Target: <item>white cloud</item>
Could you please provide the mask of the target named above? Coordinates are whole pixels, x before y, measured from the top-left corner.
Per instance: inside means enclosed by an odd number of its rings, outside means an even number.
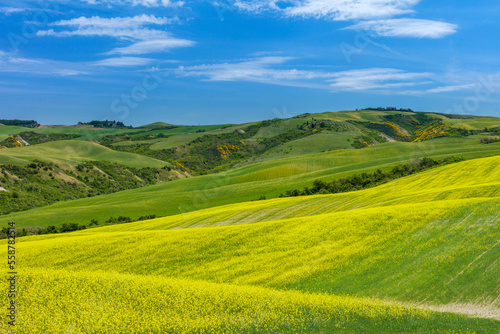
[[[274,57],[264,57],[233,63],[226,63],[183,67],[179,67],[176,72],[178,76],[193,76],[204,77],[211,81],[244,81],[271,82],[279,80],[283,81],[296,80],[305,80],[328,76],[327,74],[321,72],[307,71],[302,71],[295,69],[274,69],[270,67],[273,65],[280,65],[293,58],[287,57]]]
[[[420,0],[290,0],[286,1],[272,0],[260,0],[256,1],[248,0],[235,0],[234,5],[239,9],[251,12],[260,12],[270,10],[277,11],[289,17],[320,18],[324,18],[334,20],[351,20],[381,18],[391,17],[412,12],[411,8],[420,2]]]
[[[391,89],[410,86],[423,85],[431,83],[429,80],[434,74],[425,72],[421,73],[407,72],[399,69],[383,68],[371,68],[369,69],[359,69],[339,72],[332,74],[331,87],[337,90],[349,91],[383,89]]]
[[[21,58],[14,55],[3,52],[0,55],[0,65],[1,63],[0,72],[9,73],[25,73],[29,75],[56,76],[72,76],[76,75],[89,74],[85,64],[43,59],[31,59]]]
[[[105,54],[111,55],[116,54],[142,54],[158,52],[165,51],[174,48],[184,47],[188,47],[194,45],[195,43],[189,40],[181,39],[170,37],[164,38],[137,42],[129,46],[125,47],[119,47],[112,50]]]
[[[147,65],[155,61],[153,59],[136,57],[116,57],[114,58],[109,58],[94,62],[92,65],[99,66],[124,67],[122,66],[142,66]]]
[[[81,17],[69,20],[61,20],[50,25],[54,26],[70,28],[71,30],[56,31],[53,29],[38,31],[37,35],[42,36],[70,37],[73,36],[107,36],[133,42],[133,44],[123,47],[118,47],[106,53],[109,55],[117,54],[124,55],[133,55],[164,51],[174,48],[191,46],[196,44],[192,41],[173,37],[169,32],[163,30],[150,28],[151,25],[165,25],[178,22],[178,18],[157,17],[153,15],[143,15],[131,17],[126,17],[104,18],[95,16],[89,18],[85,17]]]
[[[403,18],[399,19],[375,20],[361,22],[355,25],[350,26],[343,29],[360,30],[371,31],[375,36],[396,37],[406,37],[429,38],[441,38],[451,34],[455,33],[458,27],[457,25],[444,22],[419,19],[412,19]]]
[[[319,18],[327,18],[335,20],[351,20],[372,18],[391,17],[412,12],[411,8],[421,0],[307,0],[305,1],[298,1],[297,5],[285,9],[286,14],[290,16],[312,17]]]
[[[110,5],[116,5],[120,6],[129,5],[135,6],[154,7],[179,7],[184,5],[183,1],[159,0],[80,0],[88,4],[99,5],[105,4]]]
[[[0,7],[0,13],[2,13],[6,15],[10,15],[14,13],[19,13],[24,12],[28,9],[23,8],[9,7]]]
[[[62,20],[51,24],[52,26],[69,27],[74,28],[74,30],[55,31],[52,29],[38,31],[37,35],[42,36],[55,36],[59,37],[82,36],[109,36],[122,39],[135,40],[143,40],[153,38],[162,38],[168,35],[165,31],[161,30],[147,28],[148,25],[163,25],[172,23],[178,19],[174,18],[156,17],[153,15],[144,15],[129,17],[104,18],[95,16],[89,18],[85,17],[81,17],[69,20]]]
[[[375,36],[402,37],[439,38],[455,33],[458,27],[456,25],[444,22],[420,19],[400,18],[395,17],[414,12],[412,8],[422,0],[283,0],[233,0],[233,5],[240,10],[253,13],[268,12],[268,11],[278,13],[285,17],[291,18],[295,17],[321,19],[340,21],[362,21],[345,29],[371,30]]]
[[[381,91],[394,90],[402,87],[428,85],[432,83],[433,73],[417,73],[388,68],[375,68],[333,72],[300,70],[293,68],[276,68],[277,66],[282,67],[284,63],[293,58],[287,57],[264,57],[240,62],[180,67],[174,72],[179,76],[199,77],[211,81],[246,81],[280,85],[316,88],[337,91]]]
[[[477,87],[479,85],[477,84],[466,84],[464,85],[457,85],[443,86],[427,90],[426,92],[431,93],[435,93],[450,92],[464,90],[469,90]]]
[[[148,24],[155,24],[159,25],[168,24],[178,20],[175,18],[157,17],[153,15],[148,15],[144,14],[131,17],[126,17],[104,18],[96,16],[90,17],[91,18],[82,17],[69,20],[62,20],[52,24],[58,26],[76,26],[80,28],[88,26],[105,28],[110,27],[118,27],[122,28],[127,27],[139,27]]]

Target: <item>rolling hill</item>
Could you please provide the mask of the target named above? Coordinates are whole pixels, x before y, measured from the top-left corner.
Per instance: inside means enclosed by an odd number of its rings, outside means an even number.
[[[26,330],[59,332],[88,330],[103,332],[124,331],[165,333],[218,331],[240,333],[262,332],[417,333],[494,333],[500,330],[500,268],[497,263],[500,252],[499,206],[500,202],[500,157],[494,155],[433,169],[376,187],[350,193],[283,198],[222,206],[153,220],[98,228],[66,234],[24,237],[19,240],[19,265],[23,274],[20,282],[21,304],[26,306],[20,315]],[[111,319],[102,323],[95,318],[96,311]],[[472,314],[476,319],[454,314],[449,311]],[[432,312],[421,307],[449,312]]]
[[[115,151],[92,142],[77,140],[62,140],[42,144],[16,148],[0,150],[0,163],[5,164],[28,164],[36,160],[64,164],[75,165],[87,161],[103,161],[114,162],[131,167],[153,167],[160,168],[169,164],[166,162],[136,154]]]
[[[441,138],[418,143],[395,142],[382,144],[359,150],[353,149],[327,152],[280,159],[274,159],[244,166],[217,174],[193,177],[108,195],[57,203],[52,205],[23,212],[14,213],[0,217],[0,222],[4,224],[11,220],[18,221],[18,227],[59,225],[66,220],[81,224],[88,224],[93,218],[101,221],[121,215],[135,219],[141,216],[152,214],[159,216],[170,215],[233,203],[255,200],[263,196],[270,198],[275,197],[287,190],[311,186],[314,180],[319,179],[328,181],[363,172],[372,172],[378,169],[387,170],[399,164],[408,162],[417,157],[445,158],[452,155],[464,157],[468,159],[500,155],[500,143],[484,145],[479,143],[479,138],[474,136],[465,138]]]
[[[93,129],[82,127],[49,127],[30,129],[33,145],[0,150],[0,163],[12,163],[2,174],[12,187],[29,179],[57,189],[60,165],[69,168],[61,178],[73,178],[83,190],[90,186],[120,189],[127,182],[135,186],[157,183],[161,167],[163,176],[210,173],[109,194],[66,201],[0,216],[2,227],[14,220],[17,229],[91,223],[98,226],[73,232],[33,235],[16,238],[18,325],[12,332],[3,321],[0,330],[15,333],[333,333],[500,333],[500,213],[500,142],[480,140],[500,134],[500,118],[377,110],[360,110],[297,116],[292,118],[236,125],[184,126],[156,123],[139,129]],[[277,198],[288,190],[310,188],[316,179],[326,182],[380,170],[384,172],[423,157],[443,159],[453,156],[467,160],[436,167],[362,190],[333,194]],[[0,126],[0,137],[25,132],[26,128]],[[39,192],[43,187],[32,186],[26,191]],[[109,219],[123,223],[101,226]],[[190,168],[198,160],[202,169]],[[75,139],[62,141],[69,134]],[[5,191],[2,196],[15,196]],[[20,174],[15,177],[7,169]]]

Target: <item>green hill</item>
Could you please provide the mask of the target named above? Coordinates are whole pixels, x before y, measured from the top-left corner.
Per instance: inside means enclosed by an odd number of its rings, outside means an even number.
[[[138,127],[141,128],[149,129],[164,128],[172,125],[164,122],[155,122],[153,123],[148,124]]]
[[[222,173],[195,177],[108,195],[59,203],[45,207],[0,217],[0,222],[4,224],[10,220],[17,220],[19,227],[60,225],[64,220],[87,225],[92,219],[105,220],[112,216],[122,215],[135,219],[141,216],[152,214],[161,215],[170,215],[233,203],[255,200],[263,196],[270,198],[275,197],[287,190],[308,187],[317,179],[328,181],[363,172],[372,172],[378,169],[388,170],[397,165],[411,161],[415,157],[429,157],[442,159],[451,156],[462,156],[468,159],[482,157],[500,155],[500,143],[480,144],[478,137],[443,138],[417,143],[396,142],[383,144],[359,150],[341,150],[266,161],[245,166]]]
[[[162,167],[169,164],[166,162],[136,154],[114,151],[95,143],[78,140],[62,140],[36,145],[16,148],[4,149],[0,150],[0,163],[19,164],[27,164],[35,160],[39,160],[61,164],[75,165],[82,162],[92,160],[113,162],[132,167]]]
[[[115,150],[136,153],[175,163],[193,175],[198,175],[227,170],[238,165],[292,156],[343,149],[368,147],[394,141],[407,142],[421,142],[444,137],[463,138],[474,135],[478,135],[487,128],[486,132],[493,130],[497,131],[500,124],[500,118],[489,117],[463,116],[417,112],[362,110],[356,111],[329,112],[316,114],[305,114],[287,119],[276,119],[233,126],[200,126],[196,127],[176,126],[169,126],[163,129],[157,128],[141,133],[104,137],[100,143]]]

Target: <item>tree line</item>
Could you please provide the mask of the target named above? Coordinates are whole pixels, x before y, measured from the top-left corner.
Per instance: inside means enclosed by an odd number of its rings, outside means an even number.
[[[372,173],[365,173],[357,174],[329,182],[318,180],[313,181],[312,187],[306,187],[302,189],[287,190],[284,194],[281,194],[277,197],[287,197],[304,196],[318,194],[330,194],[347,192],[369,188],[406,176],[421,172],[431,168],[458,162],[466,160],[464,158],[452,156],[441,160],[435,160],[427,157],[415,160],[407,164],[395,166],[392,170],[385,172],[379,169]]]

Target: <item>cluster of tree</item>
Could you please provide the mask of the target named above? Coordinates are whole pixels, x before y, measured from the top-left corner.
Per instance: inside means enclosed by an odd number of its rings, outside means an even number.
[[[379,107],[375,108],[373,107],[369,107],[362,110],[367,110],[384,111],[396,111],[409,112],[413,112],[413,110],[409,108],[398,108],[400,109],[394,108],[387,108]]]
[[[113,143],[127,141],[139,141],[152,140],[160,138],[168,138],[169,135],[161,132],[156,134],[157,129],[150,130],[146,130],[135,132],[130,132],[112,135],[105,136],[99,140],[100,144],[108,147],[112,148]],[[149,132],[155,131],[155,133],[151,133]]]
[[[317,120],[313,118],[311,120],[301,124],[297,125],[297,129],[305,131],[312,131],[316,130],[317,131],[326,130],[338,132],[347,131],[352,129],[352,126],[347,122],[343,122],[328,120]]]
[[[170,180],[174,178],[170,167],[156,168],[134,168],[108,162],[85,162],[76,166],[75,170],[48,162],[36,161],[25,166],[5,164],[0,166],[0,185],[8,191],[0,191],[0,214],[6,214],[12,212],[22,211],[51,204],[57,202],[95,196],[154,184]]]
[[[58,227],[52,225],[44,228],[42,227],[29,227],[15,230],[16,237],[20,237],[30,235],[37,235],[50,234],[63,233],[87,229],[87,226],[83,224],[73,223],[63,223],[62,226]],[[93,218],[89,224],[89,227],[105,226],[106,225],[119,224],[152,219],[159,217],[154,214],[148,215],[142,216],[136,219],[133,219],[129,217],[120,216],[116,217],[111,217],[104,222],[104,224],[99,224],[98,220],[94,219]],[[9,229],[7,227],[3,227],[0,231],[0,239],[6,239]]]
[[[130,218],[125,216],[111,217],[104,222],[104,225],[110,225],[128,223],[136,221],[140,221],[152,219],[157,218],[158,216],[154,214],[149,214],[151,215],[140,216],[139,218],[135,219]],[[99,224],[98,220],[94,219],[93,219],[89,225],[90,226],[98,226]]]
[[[2,124],[8,126],[17,126],[31,128],[36,128],[40,126],[41,125],[37,122],[33,120],[22,120],[16,119],[12,120],[4,119],[0,119],[0,124]]]
[[[123,122],[112,120],[114,121],[110,121],[106,120],[104,121],[92,120],[94,121],[86,122],[78,122],[78,125],[90,125],[94,127],[95,128],[127,128],[131,129],[134,127],[130,126],[126,126]]]
[[[500,142],[500,137],[483,137],[485,138],[481,138],[480,141],[481,144],[489,144],[493,143]]]
[[[372,173],[355,174],[351,176],[329,182],[325,182],[321,180],[315,180],[311,188],[307,187],[303,189],[288,190],[285,194],[282,194],[277,197],[286,197],[303,196],[317,194],[327,194],[340,193],[369,188],[406,176],[421,172],[434,167],[441,166],[462,161],[465,159],[452,156],[441,160],[435,160],[431,158],[425,158],[419,159],[407,164],[394,167],[392,170],[383,172],[379,169]]]
[[[485,132],[490,134],[493,135],[500,135],[500,126],[496,127],[489,128],[485,127],[483,131],[480,132]]]
[[[16,237],[21,237],[29,235],[38,235],[59,233],[63,233],[80,230],[86,229],[86,226],[75,223],[64,223],[59,227],[53,226],[49,226],[44,228],[38,227],[29,227],[15,230]],[[3,239],[7,237],[8,229],[4,227],[0,232],[0,239]]]

